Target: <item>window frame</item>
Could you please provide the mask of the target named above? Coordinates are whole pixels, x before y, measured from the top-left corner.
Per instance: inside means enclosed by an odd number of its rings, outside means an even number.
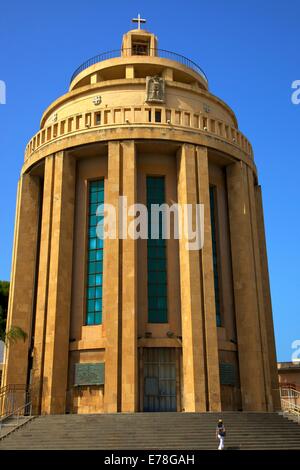
[[[83,326],[98,326],[103,324],[103,289],[104,267],[104,240],[102,240],[102,248],[96,248],[95,252],[98,251],[102,251],[102,260],[97,260],[102,262],[102,273],[91,274],[89,271],[89,254],[91,250],[89,246],[90,240],[90,205],[92,204],[91,199],[91,190],[90,190],[92,182],[98,182],[103,181],[103,204],[105,201],[105,176],[98,176],[100,177],[91,178],[86,180],[86,211],[85,234],[85,266],[84,273],[85,277],[84,290],[84,309]],[[94,310],[94,323],[88,323],[88,301],[92,300],[96,301],[97,299],[101,299],[101,308],[99,311],[100,319],[99,323],[95,321],[96,317],[96,310]],[[96,275],[97,274],[102,275],[102,281],[101,285],[89,286],[88,278],[92,275]],[[101,287],[101,297],[97,298],[89,299],[88,294],[88,289],[93,288],[95,289]],[[102,204],[97,202],[96,202],[96,204]],[[97,228],[98,221],[96,225]]]
[[[162,238],[154,239],[149,238],[149,229],[151,232],[151,226],[149,223],[150,217],[148,197],[148,181],[156,179],[160,179],[163,180],[163,200],[159,202],[151,200],[151,204],[157,204],[161,205],[166,203],[166,175],[150,174],[146,176],[146,202],[148,213],[148,228],[147,251],[147,322],[150,324],[167,324],[169,320],[168,295],[168,259],[167,240]],[[149,283],[149,261],[153,261],[155,263],[156,260],[161,260],[164,264],[164,269],[156,270],[151,270],[152,273],[163,273],[164,281],[160,283]],[[152,292],[156,291],[156,295],[152,295],[150,299],[155,299],[157,304],[158,299],[164,299],[165,304],[164,308],[150,308],[149,286],[152,286]],[[149,258],[149,251],[156,251],[156,256]],[[157,318],[151,318],[151,312],[156,314]],[[159,319],[158,313],[164,316]],[[164,250],[164,253],[159,254]]]
[[[223,308],[222,283],[222,275],[220,261],[221,255],[220,251],[219,228],[218,203],[218,190],[217,185],[213,184],[209,184],[210,208],[211,237],[212,249],[213,276],[214,278],[214,295],[215,301],[216,319],[217,327],[224,327]],[[215,274],[214,261],[214,253],[213,230],[213,226],[212,222],[214,222],[215,251],[216,255],[216,260],[217,272]],[[216,295],[216,289],[215,276],[217,273],[218,286],[218,296]],[[217,311],[217,296],[218,298],[219,312]],[[212,206],[211,202],[213,198],[213,215],[212,212]]]

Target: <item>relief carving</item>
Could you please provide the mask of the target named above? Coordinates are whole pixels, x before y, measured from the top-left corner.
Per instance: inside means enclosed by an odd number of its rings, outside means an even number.
[[[159,103],[164,103],[165,99],[165,80],[162,78],[158,76],[153,76],[155,77],[146,77],[146,102]]]

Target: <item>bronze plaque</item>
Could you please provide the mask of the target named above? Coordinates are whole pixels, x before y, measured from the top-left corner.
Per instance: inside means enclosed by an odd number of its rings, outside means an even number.
[[[229,363],[221,363],[220,366],[220,381],[221,385],[235,385],[236,383],[236,379],[235,368],[233,364]]]
[[[92,385],[104,385],[104,363],[76,363],[75,366],[75,377],[74,384],[75,386]]]

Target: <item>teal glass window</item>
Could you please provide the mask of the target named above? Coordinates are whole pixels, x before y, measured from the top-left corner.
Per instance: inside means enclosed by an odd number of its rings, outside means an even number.
[[[210,186],[210,204],[211,222],[212,242],[213,264],[214,280],[215,302],[216,316],[217,326],[221,326],[221,315],[220,292],[219,272],[218,267],[218,258],[217,239],[216,216],[216,189],[214,186]]]
[[[103,218],[103,215],[96,215],[98,206],[104,203],[104,179],[94,180],[89,182],[88,197],[88,210],[87,263],[87,275],[86,298],[86,325],[96,325],[102,323],[102,297],[103,275],[103,239],[99,238],[96,231],[98,225],[98,234],[101,234]]]
[[[158,239],[151,239],[151,204],[157,204],[162,205],[165,201],[165,177],[147,177],[147,198],[148,220],[147,262],[148,286],[148,323],[166,323],[168,315],[167,306],[167,273],[166,244],[166,240],[162,238],[162,216],[161,212],[159,216]]]

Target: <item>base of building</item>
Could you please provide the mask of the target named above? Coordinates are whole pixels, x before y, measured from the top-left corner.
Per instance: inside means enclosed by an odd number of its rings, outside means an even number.
[[[17,432],[12,433],[0,441],[0,449],[64,449],[68,450],[83,449],[120,449],[141,449],[146,450],[157,449],[217,449],[218,445],[215,436],[215,430],[218,418],[222,417],[227,431],[225,442],[225,449],[300,449],[300,426],[290,421],[277,413],[237,412],[216,413],[119,413],[88,415],[55,415],[39,416],[28,422]]]

